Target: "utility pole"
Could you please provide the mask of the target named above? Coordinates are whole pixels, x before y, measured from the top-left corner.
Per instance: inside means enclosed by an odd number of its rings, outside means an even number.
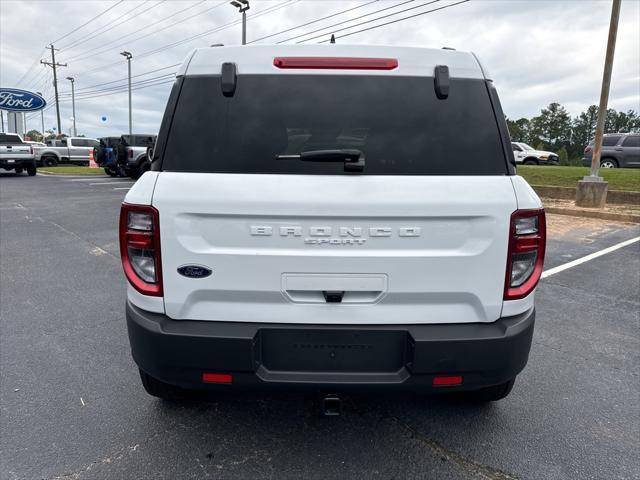
[[[4,117],[3,112],[4,111],[0,110],[0,122],[1,132],[3,133],[5,132],[4,125]]]
[[[42,143],[44,143],[45,134],[44,115],[44,109],[40,109],[41,113],[42,131]],[[42,96],[42,93],[40,92],[35,92],[39,95]]]
[[[65,78],[71,82],[72,96],[72,104],[73,126],[73,136],[77,136],[76,120],[75,103],[75,96],[74,83],[75,81],[73,77],[67,77]]]
[[[600,165],[601,152],[603,133],[609,94],[612,70],[621,4],[621,0],[613,0],[603,76],[599,106],[596,128],[591,166],[591,172],[589,176],[585,176],[578,184],[576,196],[576,206],[593,207],[603,208],[606,202],[608,183],[598,176],[598,172]]]
[[[50,45],[52,61],[49,62],[42,60],[39,62],[52,67],[54,80],[53,82],[55,94],[55,100],[57,120],[57,129],[59,135],[62,132],[61,125],[59,103],[59,98],[57,84],[57,74],[56,67],[67,67],[67,63],[63,64],[56,63],[55,58],[55,51],[58,50],[54,48],[53,44]]]
[[[249,4],[249,0],[233,0],[229,3],[233,6],[239,9],[239,11],[242,15],[242,45],[246,45],[246,11],[250,8]]]
[[[131,63],[132,55],[129,51],[124,51],[119,54],[124,55],[127,60],[128,64],[128,91],[129,113],[129,137],[131,140],[132,132],[132,104],[131,81]]]

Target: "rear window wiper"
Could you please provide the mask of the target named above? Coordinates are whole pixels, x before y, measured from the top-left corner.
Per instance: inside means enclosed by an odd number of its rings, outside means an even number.
[[[344,162],[344,172],[360,172],[364,171],[365,159],[363,152],[357,149],[334,149],[332,150],[319,150],[307,151],[296,154],[289,155],[285,154],[279,154],[275,156],[276,160],[295,160],[321,162]]]

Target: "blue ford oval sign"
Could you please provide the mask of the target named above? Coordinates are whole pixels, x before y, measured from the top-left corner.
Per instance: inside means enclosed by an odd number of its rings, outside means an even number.
[[[23,90],[8,88],[0,88],[0,110],[14,111],[17,112],[36,111],[46,107],[46,100],[41,96],[35,93]]]
[[[193,278],[205,278],[212,274],[212,270],[207,267],[199,265],[185,265],[178,267],[177,272],[186,277]]]

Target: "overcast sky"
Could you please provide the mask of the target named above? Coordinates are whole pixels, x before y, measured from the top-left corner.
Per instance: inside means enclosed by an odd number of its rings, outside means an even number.
[[[41,58],[50,60],[50,53],[44,49],[52,41],[58,49],[56,60],[69,66],[58,70],[63,131],[69,132],[71,111],[69,75],[75,77],[77,126],[79,133],[94,137],[120,134],[127,131],[126,60],[118,53],[126,49],[133,54],[133,118],[134,132],[157,133],[171,84],[171,75],[191,49],[217,43],[240,44],[241,28],[237,23],[241,15],[225,0],[135,0],[113,1],[67,0],[28,1],[0,0],[0,86],[41,91],[53,107],[52,70],[37,63]],[[444,46],[476,52],[493,75],[506,114],[512,118],[535,115],[550,102],[560,102],[574,115],[598,101],[611,7],[611,0],[528,1],[522,0],[471,0],[438,11],[340,39],[342,35],[384,22],[380,20],[336,32],[339,43],[425,46],[438,48]],[[248,23],[248,41],[286,30],[291,30],[260,41],[264,43],[308,41],[316,42],[329,37],[333,31],[406,9],[413,9],[384,19],[388,21],[455,3],[460,0],[412,1],[251,0]],[[640,0],[623,0],[609,104],[610,108],[640,110]],[[45,128],[49,129],[55,125],[55,108],[45,110]],[[28,116],[28,128],[41,129],[40,113]],[[348,9],[353,10],[316,23],[292,29],[297,26]],[[100,13],[97,18],[75,32],[69,33]],[[381,9],[385,11],[355,19]]]

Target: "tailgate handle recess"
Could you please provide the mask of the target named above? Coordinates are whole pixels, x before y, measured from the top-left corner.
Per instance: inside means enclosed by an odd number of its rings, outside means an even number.
[[[344,291],[326,291],[326,290],[322,292],[326,302],[329,303],[341,303],[344,295]]]

